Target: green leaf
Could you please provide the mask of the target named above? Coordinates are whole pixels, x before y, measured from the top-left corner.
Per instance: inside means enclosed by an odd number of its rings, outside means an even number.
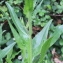
[[[63,48],[62,46],[61,51],[63,54]]]
[[[0,26],[0,45],[2,42],[2,23]]]
[[[35,61],[36,57],[35,56],[34,63],[36,63],[37,60],[40,61],[37,63],[42,63],[43,60],[48,49],[50,47],[58,40],[60,36],[63,32],[63,25],[59,25],[61,26],[57,26],[56,29],[53,34],[52,37],[48,38],[50,39],[46,39],[48,40],[44,42],[42,46],[40,55],[38,56],[41,56],[36,60]],[[58,32],[58,30],[59,30],[59,31]],[[46,46],[46,47],[45,48],[45,46]]]
[[[23,63],[23,62],[17,59],[12,63]]]
[[[11,38],[11,34],[8,32],[8,34],[7,32],[5,36],[7,41],[8,40]]]
[[[6,62],[11,63],[12,63],[11,58],[13,50],[14,49],[10,50],[11,51],[7,54],[6,61]],[[9,60],[9,58],[10,58],[10,59]]]
[[[43,45],[44,41],[46,41],[48,35],[48,31],[50,26],[52,22],[52,20],[50,20],[44,28],[33,38],[33,43],[32,41],[33,45],[33,58],[39,54],[40,54],[42,45]]]
[[[16,55],[17,55],[22,51],[15,52],[14,50],[13,53],[11,57],[11,59],[14,59]]]
[[[3,61],[4,60],[0,59],[0,63],[3,63]]]
[[[16,43],[15,42],[11,44],[7,47],[0,51],[0,59],[4,58],[10,51]]]
[[[58,40],[60,36],[63,32],[63,25],[59,25],[61,26],[57,26],[55,31],[54,32],[52,40],[51,38],[51,42],[50,46],[51,46]]]
[[[21,51],[23,58],[24,59],[25,59],[27,54],[27,52],[28,46],[27,48],[29,40],[26,40],[26,38],[22,38],[17,32],[10,22],[9,20],[8,22],[9,24],[12,32],[16,41],[17,44],[19,48],[20,48],[22,52]]]
[[[43,60],[47,51],[50,46],[51,41],[52,37],[48,39],[43,45],[41,49],[41,54],[40,55],[39,62],[37,63],[42,63]]]
[[[16,30],[12,27],[11,23],[9,22],[9,19],[8,19],[9,25],[10,25],[12,32],[17,42],[17,43],[19,42],[19,43],[22,43],[22,40],[24,40],[25,43],[28,39],[29,37],[27,29],[25,28],[19,20],[15,12],[14,12],[13,8],[6,2],[6,5],[7,5],[9,12],[12,19],[12,20],[15,26],[16,26],[18,32],[19,32],[19,34],[16,32]],[[17,38],[17,37],[19,37]],[[21,40],[21,39],[23,39]],[[25,40],[24,39],[25,39]]]
[[[18,45],[21,50],[22,48],[22,47],[24,44],[22,39],[15,29],[14,28],[10,22],[9,20],[8,22],[9,24],[12,32],[16,41],[16,42]]]
[[[33,8],[35,8],[37,4],[36,5],[37,0],[34,0],[33,3]]]
[[[7,40],[4,40],[2,35],[5,31],[6,30],[2,30],[3,23],[2,25],[1,23],[0,28],[0,45],[1,45],[7,42]]]
[[[14,11],[14,10],[10,5],[9,3],[5,2],[8,9],[13,22],[21,36],[22,36],[22,38],[24,33],[27,37],[28,36],[28,32],[26,28],[25,30],[25,28],[20,21],[17,16],[15,12]]]
[[[40,11],[41,7],[41,5],[43,2],[43,0],[40,1],[40,2],[36,7],[33,13],[36,17],[36,14]]]
[[[24,9],[24,13],[28,18],[28,14],[30,11],[30,14],[33,10],[33,0],[25,0],[24,3],[25,1]]]
[[[25,60],[28,61],[27,59],[29,59],[26,57],[27,53],[29,44],[29,39],[30,39],[27,29],[25,29],[25,28],[22,24],[17,17],[17,16],[14,11],[12,7],[6,2],[6,4],[9,10],[10,15],[14,24],[16,27],[15,29],[12,24],[9,20],[10,19],[7,19],[10,26],[11,30],[13,34],[17,44],[18,44],[18,46],[21,50],[22,51],[22,55]],[[16,28],[17,28],[17,29],[16,30]],[[26,59],[25,59],[25,58],[26,58]]]
[[[63,39],[60,39],[59,43],[62,47],[63,45]]]
[[[63,25],[59,25],[61,26],[57,26],[55,32],[54,31],[53,36],[46,41],[44,43],[41,50],[41,55],[40,56],[39,63],[43,63],[42,62],[48,49],[50,47],[58,40],[60,36],[63,32]],[[58,32],[58,30],[59,30],[59,31]],[[45,46],[46,46],[46,47],[45,48]]]

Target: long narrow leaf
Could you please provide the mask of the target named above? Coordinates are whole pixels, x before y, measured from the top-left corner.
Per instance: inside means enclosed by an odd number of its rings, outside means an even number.
[[[13,22],[16,27],[18,32],[20,33],[18,34],[22,37],[20,38],[24,40],[25,37],[25,41],[27,41],[29,37],[27,29],[25,29],[25,28],[19,20],[15,12],[14,13],[14,9],[9,5],[10,4],[6,2],[6,4],[8,8],[9,12]],[[8,19],[8,21],[9,21],[9,20]],[[11,29],[12,29],[12,28],[11,27]],[[15,35],[15,34],[14,33],[14,35]]]
[[[40,54],[41,48],[44,42],[45,41],[46,41],[48,35],[48,31],[50,26],[52,22],[52,21],[53,20],[49,21],[45,27],[33,38],[33,43],[32,41],[33,45],[33,57],[34,57],[39,54]]]
[[[22,53],[23,59],[28,58],[25,56],[26,55],[27,51],[26,51],[28,48],[26,46],[28,46],[28,42],[29,42],[29,35],[28,35],[28,32],[27,29],[24,28],[24,26],[21,23],[17,17],[17,15],[15,13],[12,7],[6,2],[6,4],[9,10],[9,13],[10,13],[12,19],[15,26],[16,26],[17,29],[14,28],[11,22],[9,21],[9,19],[7,19],[10,26],[11,30],[13,34],[17,44],[17,43],[19,48],[22,50],[22,52],[24,51],[24,53]],[[18,30],[16,31],[16,30]],[[19,31],[17,32],[17,31]]]
[[[18,30],[19,34],[20,32],[22,36],[24,33],[27,37],[28,33],[27,29],[25,29],[25,28],[20,21],[17,16],[15,12],[14,11],[14,10],[10,5],[9,3],[5,2],[8,9],[11,17],[14,24]]]
[[[50,45],[51,46],[58,40],[60,36],[63,32],[63,25],[59,25],[61,26],[57,26],[55,31],[53,35],[53,38],[50,40],[52,41]]]
[[[40,1],[40,2],[35,9],[33,13],[34,13],[35,17],[36,15],[39,11],[41,9],[41,5],[43,2],[43,0]]]
[[[9,20],[8,22],[9,24],[12,32],[16,41],[16,42],[18,45],[20,49],[22,49],[23,41],[19,34],[17,32],[14,28],[10,22]]]
[[[0,51],[0,59],[4,58],[6,56],[16,43],[15,42],[11,44],[7,47]]]
[[[2,42],[2,23],[0,26],[0,45]]]
[[[39,58],[39,63],[42,63],[43,60],[47,51],[49,47],[53,45],[59,38],[62,33],[63,33],[63,25],[59,26],[58,26],[55,31],[52,37],[47,40],[43,45],[41,51],[40,60]],[[58,32],[58,30],[59,30],[59,31]],[[45,46],[46,46],[46,47],[45,48]]]
[[[28,48],[27,47],[28,46],[28,40],[26,40],[26,38],[23,39],[17,32],[14,27],[12,26],[12,24],[10,23],[10,21],[7,22],[9,23],[11,30],[13,34],[15,39],[18,46],[21,49],[22,52],[21,51],[24,60],[25,59],[27,54],[27,50]],[[25,51],[25,52],[24,51]],[[24,53],[23,52],[24,52]],[[24,53],[25,53],[25,54]]]

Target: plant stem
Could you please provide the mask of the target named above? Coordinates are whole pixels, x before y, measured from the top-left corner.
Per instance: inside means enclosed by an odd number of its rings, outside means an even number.
[[[28,47],[28,63],[32,63],[32,19],[30,14],[30,12],[28,16],[30,17],[28,17],[29,29],[29,33],[30,37]]]

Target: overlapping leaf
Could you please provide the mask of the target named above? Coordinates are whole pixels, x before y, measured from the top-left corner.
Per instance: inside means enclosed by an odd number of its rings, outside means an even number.
[[[45,27],[33,38],[33,43],[32,41],[33,45],[33,57],[34,57],[39,54],[40,54],[41,48],[44,42],[45,41],[46,41],[48,34],[49,28],[52,22],[52,21],[53,20],[49,21]]]
[[[14,28],[10,22],[9,20],[8,22],[9,24],[12,32],[17,43],[20,49],[22,48],[23,42],[23,41],[20,36]]]
[[[26,49],[29,49],[26,47],[29,41],[29,35],[28,35],[28,32],[27,29],[25,29],[25,27],[21,23],[19,20],[16,14],[11,6],[6,2],[6,4],[9,10],[9,12],[13,22],[17,29],[16,29],[13,27],[12,23],[9,21],[9,19],[8,19],[8,23],[9,23],[12,32],[16,41],[16,42],[18,45],[19,48],[22,50],[22,52],[25,51],[25,54],[26,54]],[[23,56],[25,55],[22,53]],[[25,58],[26,56],[22,58]],[[18,30],[16,31],[16,30]],[[19,31],[17,32],[17,31]]]
[[[28,13],[30,12],[30,14],[33,10],[33,0],[27,0],[23,1],[25,2],[24,8],[23,12],[24,10],[24,14],[28,17]]]
[[[11,5],[6,2],[6,5],[7,5],[9,12],[13,22],[17,29],[17,30],[19,32],[19,35],[18,35],[18,33],[15,31],[16,30],[11,27],[11,29],[13,29],[14,31],[12,31],[14,34],[13,35],[16,35],[17,34],[18,36],[20,35],[20,39],[24,40],[25,43],[28,39],[29,37],[27,29],[22,24],[18,18],[12,7],[10,6]],[[17,39],[17,36],[14,36],[16,40]],[[11,23],[9,23],[12,26]],[[15,31],[15,32],[14,31]],[[25,40],[24,39],[25,39]]]
[[[41,5],[43,2],[43,0],[40,1],[40,2],[36,7],[33,12],[33,13],[36,17],[36,14],[40,11],[41,7]]]
[[[48,40],[44,42],[42,47],[41,50],[40,57],[38,58],[39,62],[37,63],[42,63],[43,60],[48,49],[50,47],[58,40],[60,36],[63,32],[63,25],[59,25],[61,26],[57,26],[55,32],[54,31],[53,36],[48,39],[46,39]],[[37,61],[35,60],[34,59],[35,62],[34,63]],[[58,30],[59,30],[59,31],[58,32]]]
[[[20,21],[17,16],[15,12],[14,13],[14,9],[10,6],[11,5],[6,2],[7,7],[10,13],[12,20],[18,31],[21,36],[23,37],[23,35],[27,35],[25,36],[28,37],[28,32],[26,28],[25,30],[25,28]]]
[[[41,51],[41,55],[39,61],[39,63],[42,63],[43,60],[47,51],[49,47],[53,45],[59,38],[60,36],[63,32],[63,25],[59,26],[58,26],[55,31],[52,37],[47,40],[43,45]],[[58,32],[58,30],[59,30],[59,31]],[[45,46],[46,46],[46,47],[45,48]]]

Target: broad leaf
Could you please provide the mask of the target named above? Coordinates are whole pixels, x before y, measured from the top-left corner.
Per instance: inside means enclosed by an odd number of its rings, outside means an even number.
[[[36,55],[40,54],[41,48],[44,42],[45,41],[46,41],[48,35],[48,31],[50,26],[52,22],[52,20],[50,20],[44,28],[33,38],[33,43],[32,41],[33,45],[33,57],[38,56]]]
[[[2,50],[0,50],[0,59],[4,58],[10,51],[16,43],[15,42],[11,44],[7,47]]]

